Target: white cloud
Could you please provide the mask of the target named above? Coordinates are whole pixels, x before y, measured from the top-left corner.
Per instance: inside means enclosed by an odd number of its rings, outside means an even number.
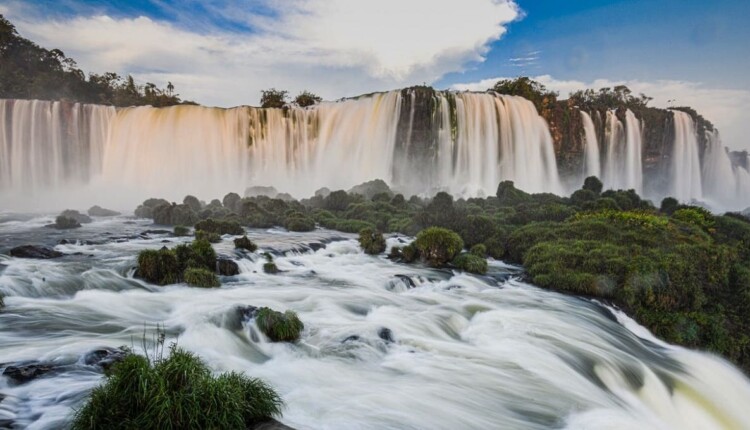
[[[558,80],[549,75],[542,75],[532,78],[550,89],[559,92],[562,97],[566,97],[570,92],[588,88],[596,89],[618,85],[627,85],[635,94],[642,93],[654,98],[650,105],[655,107],[680,106],[691,106],[720,130],[724,144],[732,149],[750,149],[750,123],[748,123],[748,112],[750,112],[750,91],[742,89],[731,89],[711,88],[696,82],[673,80],[659,80],[651,82],[635,80],[618,80],[598,79],[588,83],[575,80]],[[507,78],[497,77],[470,83],[456,84],[451,87],[458,90],[483,91],[493,86],[498,80]],[[675,100],[670,105],[669,100]]]
[[[171,80],[183,96],[207,104],[228,105],[257,103],[260,90],[273,86],[296,92],[307,88],[329,99],[423,82],[432,82],[448,72],[460,71],[467,62],[483,61],[490,44],[505,33],[505,25],[519,17],[519,11],[513,0],[463,0],[459,1],[403,0],[358,1],[348,0],[293,0],[281,3],[270,0],[261,0],[264,6],[274,11],[272,18],[234,9],[238,17],[253,28],[252,34],[223,31],[198,32],[144,17],[132,18],[114,18],[107,16],[81,16],[60,20],[43,18],[11,3],[8,12],[21,34],[44,46],[60,48],[86,71],[132,73],[140,82],[151,81],[161,86]]]

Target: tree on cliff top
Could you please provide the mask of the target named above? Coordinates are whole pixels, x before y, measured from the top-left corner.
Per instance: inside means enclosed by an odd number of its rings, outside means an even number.
[[[553,91],[549,91],[544,85],[527,77],[519,77],[514,79],[506,79],[498,81],[490,90],[502,94],[520,96],[532,101],[536,107],[538,111],[548,107],[555,103],[557,100],[558,93]]]
[[[305,90],[296,96],[294,101],[298,106],[302,107],[306,107],[314,105],[321,102],[322,98],[315,94]]]
[[[262,90],[261,93],[262,93],[260,102],[262,108],[281,108],[285,105],[287,101],[288,93],[286,90],[278,90],[273,88],[266,90]]]
[[[12,23],[0,15],[0,98],[61,100],[122,106],[144,105],[165,106],[183,103],[177,95],[173,93],[174,87],[165,91],[158,88],[152,83],[147,83],[143,86],[138,86],[131,76],[124,78],[115,73],[90,74],[88,79],[73,59],[68,57],[59,49],[48,50],[19,35]]]

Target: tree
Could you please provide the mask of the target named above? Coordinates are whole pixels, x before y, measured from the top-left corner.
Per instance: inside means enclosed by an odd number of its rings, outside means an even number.
[[[278,90],[274,88],[269,89],[260,91],[262,94],[260,102],[262,108],[283,108],[287,101],[288,92],[285,90]]]
[[[169,81],[167,87],[167,91],[169,96],[172,96],[175,88],[171,81]]]
[[[527,77],[519,77],[515,79],[506,79],[497,82],[491,90],[500,94],[520,96],[532,101],[536,107],[538,111],[550,106],[556,102],[558,93],[552,91],[548,91],[544,85]]]
[[[303,107],[307,107],[321,102],[323,98],[305,90],[296,96],[294,101],[298,106]]]

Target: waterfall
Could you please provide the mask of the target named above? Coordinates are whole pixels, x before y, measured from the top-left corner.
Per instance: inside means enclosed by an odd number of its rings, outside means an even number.
[[[25,193],[39,189],[65,189],[75,184],[83,184],[100,173],[104,146],[106,141],[109,126],[116,110],[111,107],[62,102],[52,102],[33,100],[0,100],[0,190],[12,190],[18,193]]]
[[[607,111],[606,128],[606,157],[603,175],[603,180],[605,187],[615,189],[632,189],[641,194],[643,183],[642,158],[642,128],[640,120],[628,109],[625,113],[625,124],[620,120],[614,111]]]
[[[707,146],[705,151],[702,169],[704,198],[714,206],[737,209],[743,209],[750,206],[750,172],[741,165],[734,165],[721,141],[719,132],[715,130],[706,133]]]
[[[309,108],[266,109],[245,107],[227,109],[192,106],[115,108],[54,102],[3,100],[0,104],[0,147],[3,165],[0,190],[3,195],[22,189],[30,192],[24,196],[39,204],[52,189],[57,199],[65,202],[63,194],[81,204],[101,203],[126,208],[152,195],[178,200],[188,193],[208,200],[253,185],[269,185],[300,198],[310,196],[318,188],[344,189],[380,177],[404,194],[430,194],[442,189],[461,196],[493,195],[500,180],[514,180],[519,188],[532,192],[562,192],[552,141],[547,125],[530,101],[522,98],[485,93],[458,93],[409,89],[364,96],[337,102],[324,102]]]
[[[688,202],[694,199],[700,200],[703,196],[699,151],[696,127],[691,116],[687,113],[674,110],[674,131],[675,135],[672,153],[671,182],[671,192],[672,196],[683,202]]]
[[[601,177],[600,153],[598,141],[596,135],[596,130],[593,122],[589,114],[585,111],[581,111],[584,132],[585,146],[585,177],[592,176]]]

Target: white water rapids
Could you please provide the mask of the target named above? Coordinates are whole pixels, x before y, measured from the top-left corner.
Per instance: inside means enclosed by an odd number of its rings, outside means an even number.
[[[55,247],[72,255],[56,260],[27,260],[0,256],[0,289],[7,305],[0,313],[0,364],[34,360],[68,366],[19,386],[0,376],[0,420],[11,420],[17,428],[52,429],[63,427],[87,392],[102,381],[102,375],[81,362],[86,353],[98,348],[133,344],[138,350],[144,328],[151,334],[156,324],[164,324],[169,337],[204,358],[215,371],[238,370],[270,382],[287,403],[281,421],[297,429],[701,429],[750,429],[750,382],[737,370],[717,357],[664,344],[625,316],[591,302],[538,289],[510,277],[516,270],[494,261],[488,278],[393,263],[381,256],[366,256],[352,239],[329,241],[341,235],[323,230],[307,233],[290,233],[280,230],[249,230],[249,235],[261,248],[249,256],[236,255],[228,237],[216,247],[218,253],[235,258],[243,272],[236,277],[224,277],[221,289],[190,288],[185,285],[156,287],[131,278],[138,250],[174,245],[189,239],[155,233],[138,235],[150,227],[145,220],[132,223],[121,217],[108,220],[98,219],[75,232],[49,232],[41,227],[49,218],[0,222],[0,247],[35,241],[53,244],[64,237],[82,242]],[[273,344],[252,336],[253,325],[241,319],[235,307],[250,305],[295,310],[306,326],[299,344]],[[276,251],[279,275],[263,274],[261,251]],[[326,248],[312,251],[308,243],[328,242]],[[392,342],[379,335],[385,327],[391,331]]]

